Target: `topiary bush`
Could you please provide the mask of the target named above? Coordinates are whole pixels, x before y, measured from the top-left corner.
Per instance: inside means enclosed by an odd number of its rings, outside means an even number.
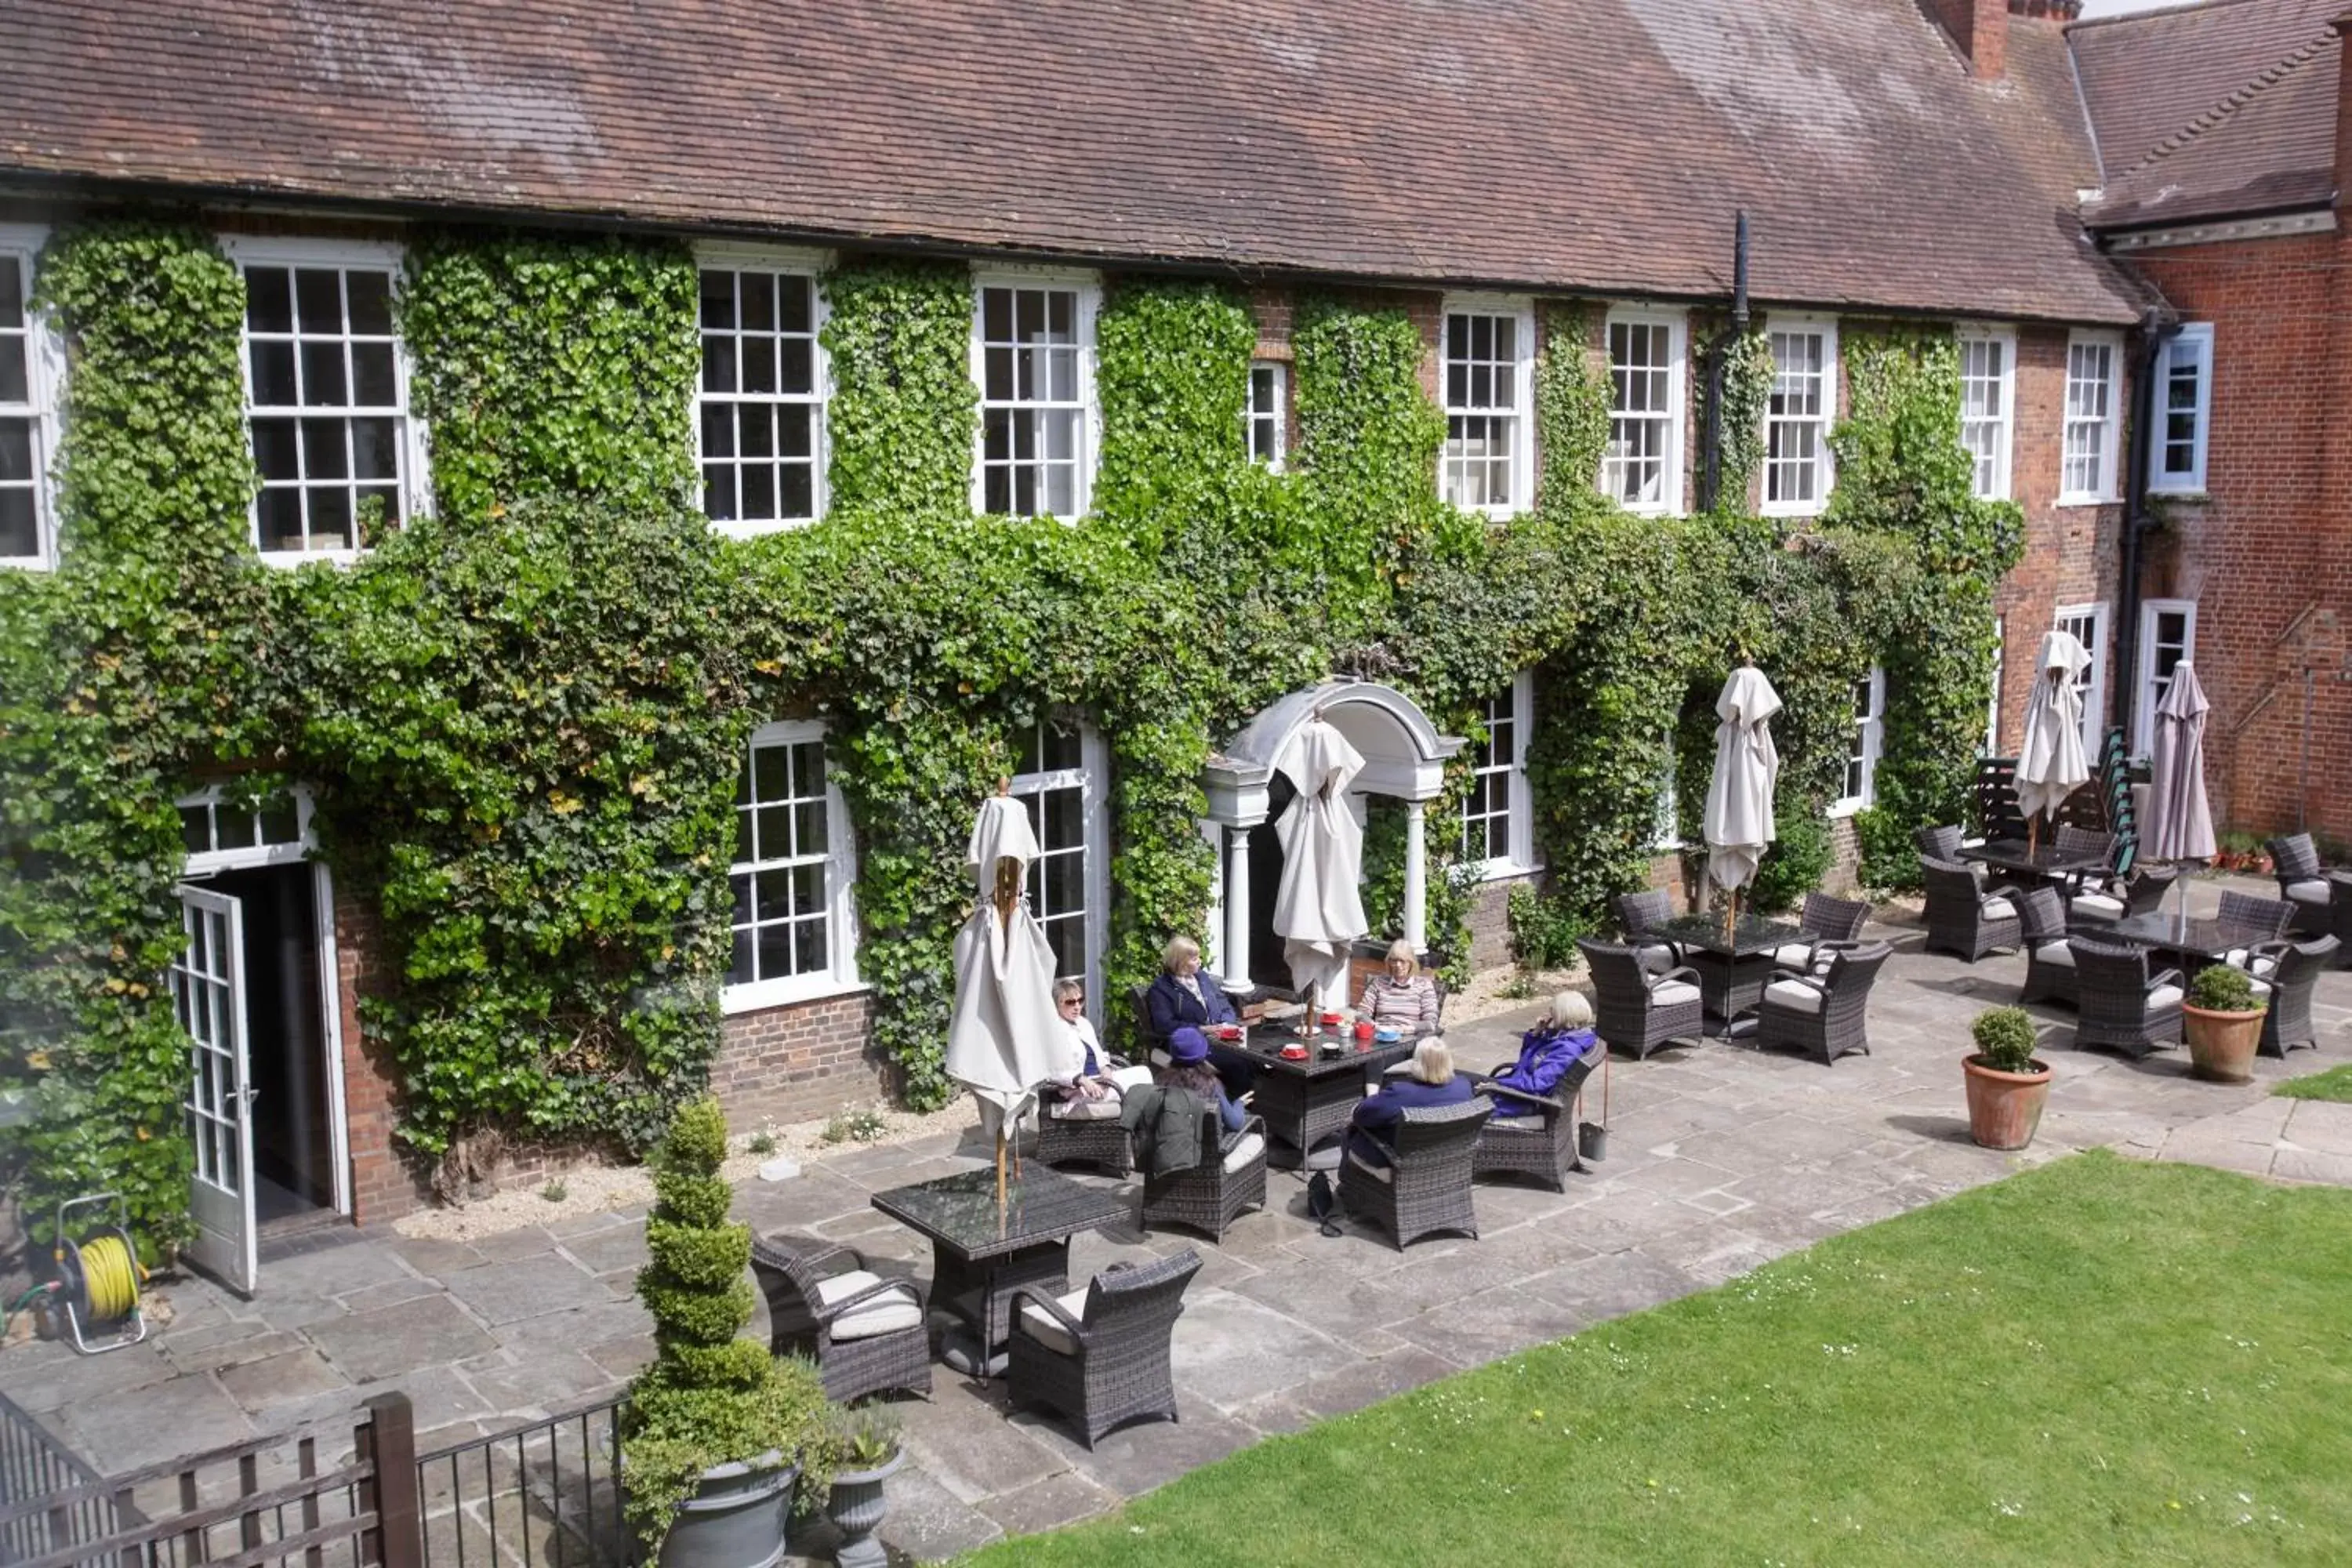
[[[1999,1071],[2024,1074],[2036,1070],[2033,1055],[2037,1043],[2037,1032],[2032,1016],[2021,1007],[2012,1005],[1990,1009],[1978,1016],[1971,1027],[1979,1064]]]
[[[732,1192],[719,1173],[728,1150],[724,1115],[715,1099],[705,1098],[678,1111],[653,1159],[657,1204],[647,1224],[648,1263],[638,1274],[635,1289],[656,1321],[656,1360],[634,1382],[621,1424],[628,1516],[651,1554],[656,1553],[680,1503],[695,1493],[703,1472],[731,1462],[762,1469],[799,1466],[795,1506],[811,1510],[825,1496],[832,1464],[831,1412],[815,1367],[801,1358],[774,1358],[760,1343],[738,1336],[753,1310],[749,1227],[727,1219]]]

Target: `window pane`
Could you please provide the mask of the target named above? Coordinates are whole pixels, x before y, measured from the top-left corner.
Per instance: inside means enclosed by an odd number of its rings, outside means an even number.
[[[395,407],[398,401],[393,347],[388,343],[354,343],[352,352],[353,380],[353,403],[361,407]]]
[[[312,418],[301,421],[304,474],[310,479],[347,478],[348,472],[345,424],[342,420]]]
[[[341,277],[335,270],[303,268],[295,273],[295,294],[299,328],[303,334],[340,335],[344,330]]]
[[[303,519],[300,489],[290,488],[265,489],[257,503],[259,548],[265,551],[300,550],[303,542]]]
[[[354,418],[351,422],[354,470],[356,477],[364,479],[398,478],[398,463],[395,423],[392,418]]]
[[[37,506],[31,488],[0,489],[0,558],[23,559],[38,557],[41,553]]]
[[[332,488],[313,488],[305,492],[309,518],[308,546],[318,549],[349,549],[355,544],[351,493],[339,486]]]
[[[248,268],[246,272],[248,328],[254,332],[289,333],[293,329],[289,271],[281,268]]]
[[[0,337],[0,405],[25,405],[29,403],[29,381],[25,337],[19,335]],[[1,294],[0,298],[14,298]]]
[[[300,345],[302,402],[306,406],[344,406],[349,403],[345,376],[344,346],[340,341],[321,342],[305,341]]]
[[[297,403],[294,346],[289,342],[257,341],[250,345],[253,404],[257,406],[286,407]]]
[[[703,270],[700,275],[700,325],[707,330],[730,330],[735,325],[734,290],[735,274],[730,271]]]
[[[383,272],[354,269],[344,276],[350,310],[350,331],[355,334],[389,337],[392,332],[390,303],[390,274]]]

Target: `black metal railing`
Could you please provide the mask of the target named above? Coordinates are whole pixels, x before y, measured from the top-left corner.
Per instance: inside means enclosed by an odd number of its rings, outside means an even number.
[[[0,1564],[26,1563],[73,1547],[95,1543],[114,1531],[117,1514],[110,1498],[87,1495],[37,1510],[23,1511],[31,1505],[76,1492],[99,1482],[99,1475],[14,1403],[0,1394]]]
[[[618,1426],[621,1401],[607,1399],[576,1407],[537,1423],[440,1449],[417,1458],[417,1491],[423,1528],[422,1568],[636,1568],[642,1552],[622,1512]]]

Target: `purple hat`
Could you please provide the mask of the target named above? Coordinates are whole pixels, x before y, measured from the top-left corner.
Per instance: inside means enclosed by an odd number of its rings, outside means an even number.
[[[1175,1029],[1169,1037],[1169,1047],[1171,1058],[1176,1063],[1195,1063],[1206,1060],[1210,1052],[1206,1037],[1199,1028],[1185,1025]]]

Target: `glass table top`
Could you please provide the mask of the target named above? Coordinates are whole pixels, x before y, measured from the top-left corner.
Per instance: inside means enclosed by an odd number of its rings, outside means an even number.
[[[1007,1176],[1005,1205],[1000,1214],[992,1165],[876,1194],[871,1200],[873,1206],[940,1242],[974,1258],[1052,1241],[1129,1216],[1131,1205],[1114,1192],[1088,1186],[1034,1160],[1024,1162],[1020,1177]]]
[[[2105,866],[2104,855],[2062,854],[2048,842],[2030,849],[2026,840],[1999,839],[1960,848],[1960,858],[2008,869],[2053,875],[2100,869]]]
[[[1741,957],[1770,952],[1780,946],[1805,941],[1803,931],[1792,923],[1753,915],[1740,916],[1727,933],[1724,920],[1717,914],[1685,914],[1651,927],[1644,936],[1659,935],[1686,948],[1695,948],[1725,956]]]

